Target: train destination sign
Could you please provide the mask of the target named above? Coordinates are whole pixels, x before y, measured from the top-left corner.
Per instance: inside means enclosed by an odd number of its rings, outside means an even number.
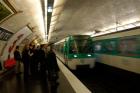
[[[6,30],[0,27],[0,40],[7,41],[13,34],[13,33]]]

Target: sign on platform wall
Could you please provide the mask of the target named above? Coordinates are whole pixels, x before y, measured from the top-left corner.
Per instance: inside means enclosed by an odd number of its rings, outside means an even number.
[[[8,57],[9,55],[11,59],[12,58],[14,57],[13,53],[15,49],[15,47],[21,43],[28,35],[32,33],[32,32],[28,27],[24,27],[24,28],[20,30],[11,37],[8,41],[3,53],[1,58],[4,60],[8,59]]]
[[[10,32],[7,30],[0,27],[0,40],[4,41],[8,41],[8,40],[13,34],[14,33]]]
[[[6,7],[6,3],[5,5],[3,1],[0,1],[0,21],[1,21],[7,17],[12,14],[8,7]]]

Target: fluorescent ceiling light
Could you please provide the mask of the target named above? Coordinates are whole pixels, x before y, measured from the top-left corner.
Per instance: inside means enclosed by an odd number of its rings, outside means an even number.
[[[126,29],[133,28],[136,26],[132,24],[128,24],[124,26]]]
[[[51,19],[51,23],[49,24],[54,25],[54,28],[58,20],[57,19],[63,9],[64,5],[67,0],[54,0],[54,2],[53,9],[54,7]],[[51,30],[49,28],[49,33],[48,42],[50,40],[51,34]],[[56,21],[56,23],[53,23],[54,20],[57,20]],[[54,15],[55,15],[55,19],[54,19]],[[57,16],[57,17],[56,18],[56,16]],[[52,20],[52,18],[53,18],[53,19]]]
[[[110,32],[116,32],[116,28],[111,28],[113,29],[107,30]]]
[[[139,17],[133,17],[133,18],[125,20],[122,22],[121,21],[121,25],[124,25],[134,23],[138,21],[139,19],[140,21]]]
[[[95,34],[95,31],[91,32],[88,32],[84,34],[86,35],[90,35]]]
[[[140,26],[140,21],[138,21],[134,23],[134,25],[139,26]]]
[[[108,30],[100,32],[100,33],[91,34],[91,37],[102,35],[115,32],[118,31],[123,31],[124,30],[133,28],[138,27],[140,26],[140,21],[136,21],[136,22],[128,24],[127,24],[120,26],[108,29]]]
[[[52,6],[48,6],[48,12],[52,12],[53,8],[52,10]]]
[[[119,31],[126,29],[122,26],[119,26],[119,28],[118,26],[116,30]]]
[[[44,25],[45,29],[45,38],[47,41],[47,35],[48,37],[47,32],[48,34],[47,27],[47,10],[48,2],[47,4],[48,0],[43,1],[45,2],[45,27]]]

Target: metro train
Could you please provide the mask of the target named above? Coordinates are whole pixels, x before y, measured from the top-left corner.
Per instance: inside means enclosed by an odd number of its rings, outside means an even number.
[[[140,74],[140,29],[138,28],[136,29],[131,29],[126,31],[115,33],[110,34],[96,37],[93,37],[94,47],[94,51],[96,58],[96,63],[98,60],[98,62],[118,68],[129,71],[133,72],[138,73]]]
[[[72,35],[74,36],[70,36],[64,39],[62,42],[56,43],[54,48],[62,55],[63,55],[64,60],[65,60],[64,64],[70,69],[73,70],[77,70],[78,67],[89,68],[93,68],[95,64],[95,58],[93,50],[94,50],[93,47],[93,43],[92,38],[88,35]]]

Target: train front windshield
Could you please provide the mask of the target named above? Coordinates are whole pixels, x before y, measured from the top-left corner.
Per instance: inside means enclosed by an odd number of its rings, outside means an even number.
[[[70,41],[69,53],[72,54],[76,54],[74,53],[78,54],[76,53],[80,54],[79,53],[83,54],[88,53],[93,53],[93,49],[92,45],[93,45],[91,40],[90,39],[80,38],[75,38],[75,39]]]

